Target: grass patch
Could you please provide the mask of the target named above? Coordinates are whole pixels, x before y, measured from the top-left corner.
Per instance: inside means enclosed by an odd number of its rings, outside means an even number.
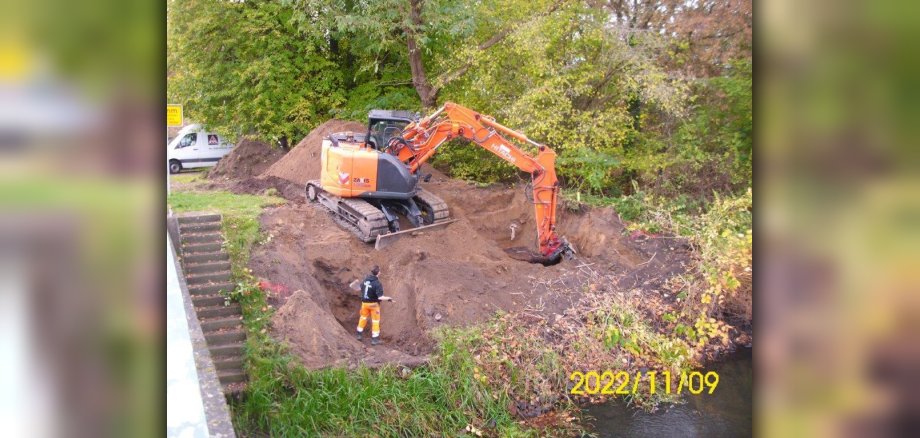
[[[168,200],[175,211],[215,211],[224,214],[224,231],[238,288],[231,297],[241,303],[248,336],[244,359],[250,383],[244,396],[232,403],[233,421],[242,435],[297,436],[458,436],[471,427],[490,436],[544,436],[577,432],[577,407],[568,396],[569,372],[619,368],[633,373],[640,368],[675,371],[675,375],[694,366],[687,343],[671,333],[658,332],[646,322],[634,304],[616,299],[609,293],[598,293],[607,299],[595,302],[577,317],[555,322],[553,336],[563,341],[549,344],[543,332],[550,327],[516,315],[502,314],[485,323],[469,328],[443,328],[433,333],[439,344],[430,364],[413,370],[390,366],[378,370],[334,368],[308,371],[290,350],[270,336],[271,309],[255,277],[246,269],[251,246],[259,240],[259,216],[265,207],[285,201],[273,196],[239,195],[226,192],[175,192]],[[553,409],[556,420],[548,428],[536,429],[518,421],[513,411],[520,412]],[[628,400],[644,407],[677,400],[674,396],[641,394]],[[593,291],[594,284],[584,284],[585,289]]]
[[[223,215],[222,228],[225,240],[225,247],[230,257],[234,277],[240,279],[249,259],[251,245],[259,238],[259,226],[258,217],[266,206],[281,204],[285,202],[282,198],[271,196],[236,194],[224,191],[213,191],[211,192],[174,192],[169,195],[168,202],[174,212],[180,213],[184,212],[201,211],[217,212]]]
[[[195,183],[204,182],[207,173],[206,169],[202,171],[186,172],[175,174],[169,175],[170,183],[187,184],[191,184]]]
[[[332,368],[313,371],[305,369],[298,358],[265,334],[271,311],[264,305],[265,297],[259,287],[249,287],[241,298],[250,333],[258,334],[248,340],[247,360],[250,383],[245,397],[233,404],[234,420],[238,429],[248,435],[291,436],[460,436],[468,426],[506,436],[537,436],[536,431],[523,429],[508,412],[509,396],[475,377],[475,364],[471,344],[476,338],[475,331],[447,331],[440,336],[439,348],[430,364],[413,370],[392,366],[377,370]]]
[[[241,195],[225,192],[178,192],[171,193],[169,203],[175,212],[212,211],[223,214],[223,229],[237,286],[232,298],[240,302],[248,335],[245,356],[249,384],[244,397],[232,404],[233,419],[238,430],[247,435],[298,436],[332,435],[337,436],[426,436],[461,435],[468,426],[506,436],[536,436],[538,432],[521,427],[508,411],[509,396],[481,379],[474,369],[473,345],[483,339],[473,330],[446,330],[439,334],[440,346],[430,365],[411,370],[390,366],[378,370],[333,368],[315,371],[307,370],[291,352],[269,335],[269,323],[274,309],[267,305],[266,296],[246,267],[251,247],[259,238],[259,216],[264,208],[285,201],[271,196]]]

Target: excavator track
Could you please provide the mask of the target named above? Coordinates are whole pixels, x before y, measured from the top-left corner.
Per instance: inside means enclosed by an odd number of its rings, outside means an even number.
[[[306,186],[306,194],[309,201],[316,201],[331,213],[336,223],[355,234],[358,238],[367,243],[374,242],[378,235],[389,233],[386,218],[382,211],[365,201],[357,198],[342,198],[322,190],[319,181],[309,181]],[[311,185],[315,192],[315,199],[311,199],[310,192]]]
[[[419,189],[418,194],[413,198],[423,212],[424,225],[430,225],[436,223],[445,221],[449,219],[449,209],[446,203],[441,199],[430,192],[423,189]]]

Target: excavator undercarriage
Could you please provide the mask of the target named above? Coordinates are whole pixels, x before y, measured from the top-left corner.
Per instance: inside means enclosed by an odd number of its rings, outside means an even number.
[[[318,179],[306,183],[306,197],[312,202],[317,202],[332,214],[333,219],[342,227],[349,230],[365,243],[374,242],[378,236],[400,231],[399,215],[404,216],[414,228],[420,228],[449,220],[449,209],[445,202],[430,192],[420,189],[414,197],[405,200],[385,199],[342,198],[323,190]]]

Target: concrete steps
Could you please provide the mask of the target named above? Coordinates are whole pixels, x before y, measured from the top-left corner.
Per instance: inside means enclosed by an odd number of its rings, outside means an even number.
[[[183,241],[189,243],[223,243],[222,235],[218,232],[213,233],[205,234],[189,234],[183,235]]]
[[[223,248],[224,241],[221,231],[221,216],[213,214],[192,216],[177,217],[180,245],[180,255],[188,287],[209,351],[218,373],[218,378],[226,393],[238,391],[245,385],[246,375],[243,366],[243,348],[246,338],[246,333],[242,323],[242,312],[239,303],[228,303],[225,294],[233,291],[235,287],[231,280],[231,266],[229,256]]]
[[[188,286],[196,286],[208,284],[223,283],[229,282],[231,278],[231,274],[229,270],[224,271],[208,273],[198,275],[186,274],[186,278]]]
[[[242,315],[229,316],[219,317],[214,319],[202,320],[201,325],[202,329],[206,336],[210,333],[219,331],[223,329],[232,329],[241,327],[242,323]]]
[[[223,332],[215,332],[205,335],[205,338],[209,345],[212,344],[225,344],[241,342],[246,340],[245,332],[237,329],[238,330],[231,330]]]
[[[238,358],[234,358],[226,358],[223,360],[215,361],[215,368],[219,370],[237,369],[242,367],[242,360]]]
[[[221,230],[221,224],[217,221],[210,221],[212,222],[200,223],[188,223],[184,224],[183,230],[188,233],[194,233],[215,232],[219,233]]]
[[[211,224],[215,223],[220,224],[222,219],[221,215],[217,214],[205,214],[201,215],[189,216],[184,216],[177,218],[177,221],[180,226],[196,225],[205,224]]]
[[[231,343],[212,346],[209,349],[213,360],[225,360],[227,356],[234,357],[238,357],[242,356],[243,347],[243,343],[238,342],[236,343]]]
[[[246,376],[242,370],[218,370],[218,375],[219,379],[222,384],[227,384],[231,383],[242,382],[246,380]]]
[[[191,255],[191,254],[184,256],[184,262],[189,264],[222,261],[229,261],[229,255],[224,252],[218,252],[216,253],[206,253]]]
[[[205,254],[216,253],[222,251],[222,247],[221,243],[200,243],[196,244],[192,243],[183,243],[183,249],[182,247],[183,254]]]
[[[228,307],[222,303],[215,306],[207,306],[199,307],[197,310],[198,317],[202,319],[206,319],[223,316],[241,315],[241,309],[238,303],[231,303]]]
[[[226,305],[226,297],[216,294],[211,295],[193,296],[192,301],[196,308],[203,307],[211,307],[219,305]]]
[[[190,265],[188,275],[194,275],[209,274],[221,272],[229,272],[231,268],[230,261],[213,261],[209,262],[195,263]]]
[[[189,291],[193,298],[197,295],[211,295],[221,292],[219,291],[230,292],[235,288],[235,285],[229,282],[221,282],[219,283],[201,284],[189,287]]]

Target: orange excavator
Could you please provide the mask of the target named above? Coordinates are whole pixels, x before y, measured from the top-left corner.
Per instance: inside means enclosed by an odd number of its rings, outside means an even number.
[[[413,227],[425,227],[449,220],[449,211],[445,201],[419,187],[419,179],[427,181],[431,175],[419,177],[420,166],[431,158],[446,141],[459,137],[467,139],[531,175],[539,251],[530,261],[551,264],[571,255],[573,250],[566,240],[556,234],[556,209],[560,189],[554,166],[556,154],[552,149],[498,123],[493,118],[448,101],[434,113],[424,118],[402,111],[370,111],[368,132],[364,134],[349,132],[332,134],[323,141],[321,152],[321,179],[306,183],[306,196],[312,202],[318,202],[331,212],[336,222],[367,242],[373,241],[380,235],[399,231],[399,215],[404,216]],[[538,151],[535,158],[501,135],[503,134],[535,147]]]

